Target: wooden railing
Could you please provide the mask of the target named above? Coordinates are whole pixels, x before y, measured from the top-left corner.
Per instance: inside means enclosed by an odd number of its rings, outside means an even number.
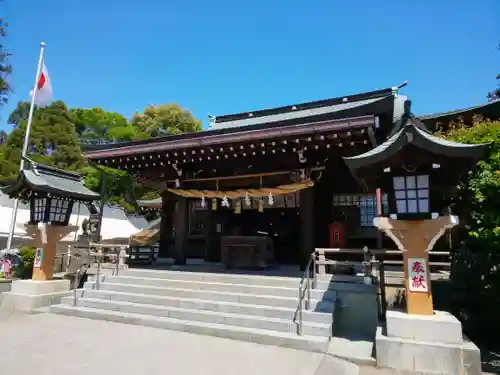
[[[399,250],[379,249],[369,249],[365,246],[363,249],[333,248],[319,248],[315,249],[314,253],[316,257],[315,266],[313,273],[313,286],[318,275],[327,275],[327,266],[345,266],[352,267],[355,275],[359,275],[360,270],[365,278],[365,283],[370,281],[378,283],[379,312],[381,319],[385,319],[385,313],[387,308],[386,291],[386,274],[388,277],[389,283],[394,282],[394,278],[399,279],[403,270],[404,263],[402,259],[403,252]],[[449,270],[451,263],[449,251],[429,251],[431,274],[429,275],[432,279],[435,277],[440,278],[444,276],[438,271]],[[336,256],[344,258],[344,260],[330,259]],[[351,259],[355,257],[359,259],[355,261]],[[393,269],[387,269],[388,265]]]
[[[104,259],[108,259],[110,263],[116,265],[116,272],[118,273],[119,266],[124,264],[124,259],[128,257],[126,254],[126,250],[128,246],[124,245],[90,243],[87,245],[82,245],[78,244],[68,245],[68,249],[66,253],[62,253],[56,254],[56,260],[54,264],[54,273],[67,273],[73,256],[74,256],[74,249],[88,249],[88,254],[91,259],[91,265],[102,264]],[[109,251],[103,251],[103,249],[109,249]]]
[[[363,261],[369,261],[369,257],[381,262],[385,265],[401,266],[401,271],[404,263],[402,259],[397,260],[389,259],[385,259],[388,257],[402,257],[403,252],[399,250],[377,249],[367,249],[366,247],[362,249],[334,248],[316,248],[315,251],[319,260],[325,263],[321,268],[318,264],[318,274],[326,274],[326,265],[333,265],[355,263],[359,264],[361,261],[354,262],[350,260],[339,260],[327,259],[327,255],[339,254],[356,255],[363,255],[364,257]],[[450,267],[451,263],[449,260],[450,255],[450,251],[430,251],[429,254],[430,259],[429,266],[434,268],[447,269]],[[445,257],[449,261],[437,261],[432,259],[438,257]]]

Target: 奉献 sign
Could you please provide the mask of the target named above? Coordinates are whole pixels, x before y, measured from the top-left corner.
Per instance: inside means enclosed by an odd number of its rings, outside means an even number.
[[[41,268],[43,256],[43,248],[37,248],[36,250],[34,262],[34,268]]]
[[[423,258],[408,258],[408,279],[409,291],[414,292],[428,292],[429,290],[428,286],[427,267],[426,260]]]

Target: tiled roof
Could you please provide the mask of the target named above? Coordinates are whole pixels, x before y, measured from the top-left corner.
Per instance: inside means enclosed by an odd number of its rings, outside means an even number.
[[[360,107],[380,101],[386,98],[388,96],[381,98],[375,98],[326,106],[315,108],[300,110],[293,110],[283,113],[275,114],[264,116],[254,117],[250,116],[244,119],[240,119],[221,122],[220,123],[216,122],[213,124],[212,129],[234,128],[262,124],[269,124],[297,119],[308,118],[347,110]]]
[[[438,119],[442,117],[453,117],[453,116],[457,117],[465,113],[470,112],[486,109],[493,109],[498,108],[500,111],[500,100],[491,102],[460,109],[437,113],[419,116],[420,119],[425,122],[425,121],[434,119]]]
[[[344,159],[349,168],[352,170],[362,167],[371,165],[389,158],[398,152],[406,145],[411,143],[422,149],[429,150],[437,154],[443,154],[452,157],[459,157],[477,159],[483,156],[490,144],[467,144],[449,141],[432,135],[427,132],[416,125],[412,119],[402,128],[383,143],[368,152],[351,157],[345,157]]]
[[[62,170],[45,165],[36,163],[28,159],[29,168],[22,171],[16,181],[10,185],[2,187],[1,190],[5,193],[12,196],[16,195],[26,188],[30,189],[34,191],[50,193],[63,197],[70,197],[79,200],[98,200],[100,195],[85,187],[81,176],[75,173]]]

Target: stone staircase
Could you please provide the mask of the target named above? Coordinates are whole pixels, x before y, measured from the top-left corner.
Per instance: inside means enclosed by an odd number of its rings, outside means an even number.
[[[298,287],[300,279],[292,277],[285,277],[197,272],[127,269],[121,271],[119,276],[102,276],[97,291],[95,281],[86,282],[84,289],[77,290],[76,306],[73,296],[63,298],[60,304],[51,306],[50,311],[54,313],[140,325],[207,335],[318,352],[327,352],[332,334],[337,294],[329,282],[319,281],[316,289],[311,291],[311,309],[303,314],[303,335],[298,335]]]

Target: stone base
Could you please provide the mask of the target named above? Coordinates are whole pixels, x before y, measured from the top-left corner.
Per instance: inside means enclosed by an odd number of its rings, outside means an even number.
[[[30,312],[38,308],[60,303],[62,297],[70,295],[70,280],[49,280],[45,281],[31,280],[16,280],[12,282],[12,288],[10,292],[6,292],[2,294],[2,307],[19,311]]]
[[[479,349],[471,342],[463,340],[461,324],[454,316],[448,313],[437,311],[432,316],[410,315],[403,312],[393,311],[387,311],[387,328],[385,333],[381,327],[377,328],[376,341],[376,350],[377,366],[388,368],[403,372],[408,371],[430,374],[453,375],[481,375],[481,359]]]
[[[398,338],[415,340],[420,341],[456,344],[461,344],[463,340],[462,326],[460,321],[450,313],[441,311],[434,311],[434,315],[410,315],[402,311],[390,310],[386,312],[386,333],[388,338]]]
[[[0,294],[5,292],[9,292],[11,289],[12,280],[4,279],[0,279]]]

